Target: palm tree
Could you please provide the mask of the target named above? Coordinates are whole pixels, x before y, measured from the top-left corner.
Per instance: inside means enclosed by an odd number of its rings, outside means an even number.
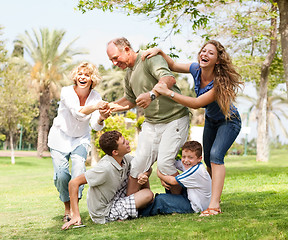
[[[288,137],[288,133],[287,128],[283,125],[283,121],[284,119],[288,120],[288,116],[287,112],[288,106],[288,101],[285,95],[284,94],[278,95],[274,93],[272,92],[274,91],[268,91],[267,104],[267,116],[266,120],[267,120],[266,124],[267,128],[265,131],[267,135],[270,133],[274,139],[275,138],[277,137],[277,129],[280,129],[281,133],[285,133],[284,134],[286,138]],[[259,105],[258,97],[257,96],[253,97],[246,95],[242,95],[238,96],[248,100],[251,104],[248,110],[248,114],[249,113],[251,112],[255,114],[257,122],[259,121],[258,109]],[[269,153],[269,140],[266,147],[265,145],[265,147]],[[257,156],[259,150],[257,146]],[[256,159],[261,160],[261,158],[256,157]],[[248,122],[249,121],[249,117],[247,117]],[[258,136],[257,141],[259,137],[259,133]],[[249,114],[246,115],[249,116]],[[268,135],[267,138],[268,140]]]
[[[113,67],[109,69],[105,70],[103,66],[99,66],[99,71],[102,76],[102,80],[98,86],[97,85],[96,90],[100,92],[104,100],[111,102],[117,100],[123,96],[124,90],[124,79],[126,72],[119,68]]]
[[[36,79],[39,93],[39,120],[38,131],[37,150],[37,154],[40,158],[46,148],[47,150],[47,139],[49,128],[49,109],[52,90],[63,78],[64,73],[72,68],[72,56],[79,54],[83,54],[84,52],[71,49],[72,44],[77,40],[77,38],[70,42],[67,46],[60,50],[60,46],[63,41],[64,36],[66,32],[63,30],[50,30],[46,28],[41,28],[39,32],[33,29],[33,37],[25,30],[25,34],[18,36],[19,40],[23,42],[24,48],[33,61],[33,64],[31,73],[32,79]]]

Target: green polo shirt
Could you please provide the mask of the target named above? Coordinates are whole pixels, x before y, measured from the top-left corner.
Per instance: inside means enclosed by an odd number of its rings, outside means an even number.
[[[120,188],[122,183],[128,178],[130,170],[130,163],[133,158],[130,154],[126,154],[123,159],[122,166],[120,166],[116,160],[112,157],[106,154],[97,164],[94,168],[89,170],[85,173],[85,177],[89,186],[87,194],[87,205],[90,217],[96,223],[105,223],[105,217],[109,214],[113,201],[112,201],[116,193]]]
[[[136,99],[140,94],[145,93],[151,91],[161,78],[167,76],[173,76],[165,60],[161,55],[157,55],[151,58],[142,61],[141,57],[142,51],[140,51],[137,56],[135,63],[133,67],[128,69],[125,78],[125,93],[124,95],[126,99],[135,104]],[[159,96],[153,101],[151,103],[148,108],[144,109],[145,121],[152,123],[167,123],[180,118],[186,115],[188,115],[189,111],[187,107],[177,103],[169,97],[163,96]],[[181,93],[181,92],[177,85],[174,85],[171,89],[177,93]]]

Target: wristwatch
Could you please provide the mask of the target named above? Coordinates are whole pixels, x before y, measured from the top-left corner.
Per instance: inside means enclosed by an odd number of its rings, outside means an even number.
[[[151,91],[149,91],[150,96],[151,100],[152,101],[156,99],[156,95]]]
[[[173,90],[172,93],[170,95],[171,98],[174,98],[175,94],[175,92]]]

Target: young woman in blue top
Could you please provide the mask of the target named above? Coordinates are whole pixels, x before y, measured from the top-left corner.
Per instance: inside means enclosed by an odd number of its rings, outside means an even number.
[[[188,97],[174,92],[169,89],[165,83],[159,82],[154,88],[159,94],[170,97],[175,101],[188,107],[195,109],[205,107],[205,123],[203,135],[204,160],[212,179],[212,194],[210,203],[208,208],[201,213],[200,216],[207,216],[221,214],[220,203],[220,199],[224,184],[225,175],[224,156],[235,140],[239,133],[241,128],[241,121],[240,116],[236,108],[233,104],[236,98],[237,93],[242,84],[240,77],[233,65],[230,57],[219,41],[211,40],[204,44],[198,54],[198,63],[186,64],[175,62],[161,50],[156,48],[147,50],[143,56],[148,58],[160,53],[166,60],[171,70],[180,73],[191,73],[194,79],[197,98]]]

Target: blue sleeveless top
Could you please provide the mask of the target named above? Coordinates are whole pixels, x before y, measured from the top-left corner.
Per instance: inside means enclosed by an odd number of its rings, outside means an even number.
[[[189,70],[192,75],[194,79],[194,87],[197,97],[207,92],[211,89],[212,89],[214,85],[213,86],[214,81],[213,80],[207,85],[203,88],[200,87],[201,79],[201,69],[199,63],[194,63],[190,64],[190,68]],[[217,102],[215,101],[211,103],[205,106],[204,105],[205,110],[205,114],[210,118],[214,119],[215,120],[224,120],[225,116],[222,112]],[[237,108],[232,104],[230,108],[231,114],[232,115],[234,114],[232,113],[237,113]]]

